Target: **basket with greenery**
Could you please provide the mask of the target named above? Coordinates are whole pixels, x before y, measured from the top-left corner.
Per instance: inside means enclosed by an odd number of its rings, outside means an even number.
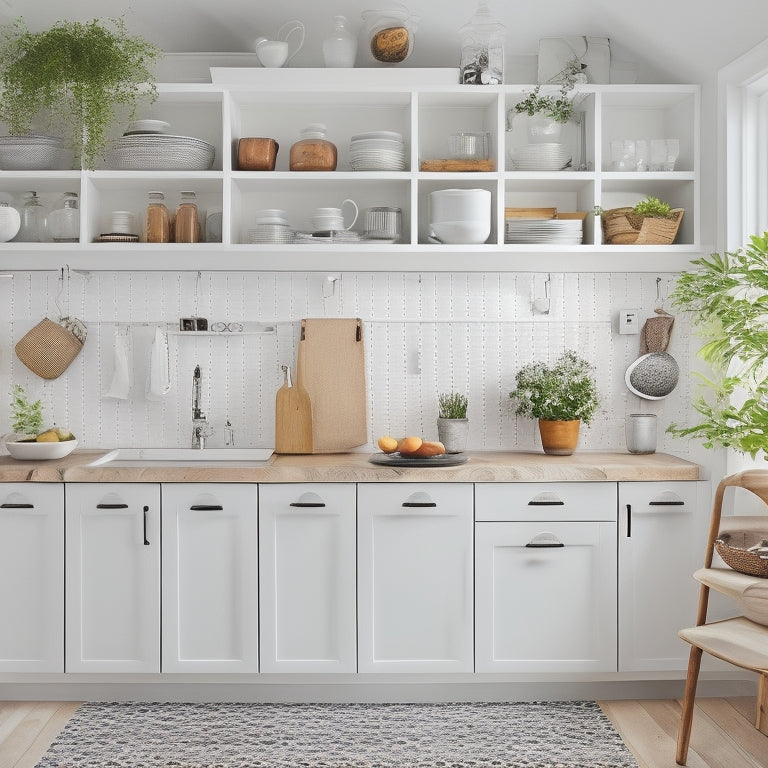
[[[700,386],[692,404],[699,417],[698,423],[689,426],[673,424],[667,429],[672,435],[700,439],[705,448],[723,446],[754,457],[761,451],[768,458],[768,231],[759,236],[752,236],[748,245],[734,252],[717,253],[692,261],[698,270],[682,272],[671,295],[672,305],[688,313],[705,342],[697,354],[712,368],[709,376],[696,372]]]
[[[467,419],[468,399],[466,395],[456,392],[444,393],[440,394],[438,399],[439,405],[439,418],[444,419]]]
[[[550,366],[541,362],[534,362],[523,367],[515,374],[516,388],[508,394],[516,403],[516,414],[526,417],[551,421],[565,421],[580,420],[586,424],[590,423],[599,404],[599,398],[593,365],[571,350],[567,350]]]
[[[597,209],[596,213],[601,214],[604,240],[607,244],[671,244],[675,240],[684,212],[683,208],[675,208],[655,197],[649,196],[632,207],[623,207],[607,210]]]
[[[110,128],[117,121],[119,107],[126,110],[125,120],[133,118],[140,103],[145,100],[151,103],[157,96],[155,79],[150,67],[160,55],[160,50],[139,36],[129,36],[124,20],[120,19],[95,20],[83,23],[64,19],[43,32],[30,32],[21,18],[0,29],[0,120],[6,123],[11,135],[29,133],[39,120],[45,129],[69,138],[72,150],[84,168],[92,168],[107,144]]]

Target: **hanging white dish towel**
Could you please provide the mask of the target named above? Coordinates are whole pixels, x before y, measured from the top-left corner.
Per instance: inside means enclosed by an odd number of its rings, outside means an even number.
[[[111,382],[104,396],[108,398],[127,400],[133,383],[132,349],[131,344],[130,331],[116,326],[114,336],[114,370]]]
[[[156,327],[150,354],[149,369],[146,386],[146,399],[154,401],[161,400],[171,391],[170,366],[170,358],[168,338],[166,333],[162,328]]]

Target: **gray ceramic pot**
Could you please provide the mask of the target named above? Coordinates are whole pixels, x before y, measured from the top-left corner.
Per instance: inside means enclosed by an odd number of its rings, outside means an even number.
[[[468,419],[451,419],[437,418],[438,436],[439,441],[443,443],[447,453],[452,454],[461,453],[466,449],[469,424]]]

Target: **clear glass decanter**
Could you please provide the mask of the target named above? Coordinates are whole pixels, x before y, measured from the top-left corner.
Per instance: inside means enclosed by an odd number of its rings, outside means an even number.
[[[460,82],[466,84],[496,85],[504,83],[504,60],[505,26],[491,14],[488,2],[480,0],[475,14],[460,30],[461,43]]]
[[[80,230],[80,217],[78,196],[76,192],[65,192],[63,206],[52,211],[48,218],[48,226],[53,242],[78,242]]]
[[[46,210],[34,190],[25,193],[23,206],[20,211],[21,217],[21,226],[13,241],[19,242],[48,242],[47,221]]]
[[[334,33],[325,39],[322,46],[325,66],[331,68],[354,67],[357,50],[357,38],[350,32],[347,18],[342,15],[338,15],[334,17]]]

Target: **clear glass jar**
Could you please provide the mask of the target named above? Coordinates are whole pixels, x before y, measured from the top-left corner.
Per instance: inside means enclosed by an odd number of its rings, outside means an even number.
[[[322,44],[325,66],[331,68],[354,67],[357,51],[357,38],[349,31],[347,18],[342,15],[338,15],[334,17],[335,28],[333,34],[325,39]]]
[[[402,3],[392,2],[384,9],[363,11],[362,16],[372,58],[376,61],[388,64],[397,64],[403,62],[409,57],[413,50],[415,34],[419,18],[411,13],[410,9]]]
[[[467,84],[497,85],[504,83],[504,60],[505,26],[491,14],[487,0],[480,0],[475,14],[460,30],[461,46],[460,69],[460,83]]]
[[[62,207],[56,209],[51,212],[48,218],[49,231],[54,242],[78,242],[80,231],[80,216],[78,194],[74,192],[66,192],[64,196]]]
[[[145,241],[149,243],[166,243],[171,242],[171,220],[169,211],[164,202],[165,198],[164,193],[157,191],[150,191],[148,194],[148,202],[145,223]]]
[[[180,203],[177,208],[174,225],[175,238],[175,242],[180,243],[195,243],[199,242],[199,231],[198,210],[197,206],[196,195],[194,191],[182,191]]]
[[[326,139],[326,125],[319,123],[312,123],[300,131],[300,139],[290,148],[289,157],[289,170],[304,171],[332,171],[336,169],[337,161],[337,148],[332,142]]]
[[[47,228],[47,212],[34,190],[24,193],[24,202],[20,211],[21,221],[20,228],[13,241],[24,242],[47,242],[49,238]]]

